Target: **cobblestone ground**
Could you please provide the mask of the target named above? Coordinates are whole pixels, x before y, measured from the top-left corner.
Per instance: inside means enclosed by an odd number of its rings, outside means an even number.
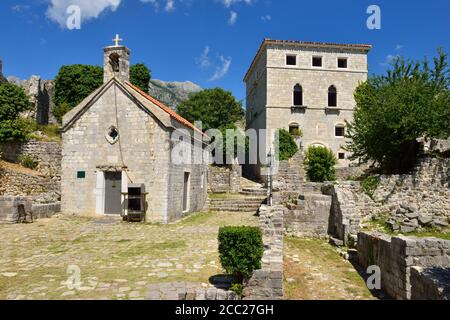
[[[148,297],[148,288],[157,283],[171,283],[180,281],[198,283],[205,287],[209,285],[209,277],[222,273],[217,250],[217,236],[219,227],[225,225],[257,225],[259,220],[251,214],[237,213],[198,213],[180,222],[168,225],[154,225],[99,219],[93,219],[61,215],[48,219],[43,219],[31,224],[0,225],[0,238],[2,242],[0,249],[0,299],[142,299]],[[81,286],[77,289],[70,289],[67,285],[68,278],[70,284],[77,266],[81,272]]]
[[[362,300],[375,299],[367,288],[363,279],[354,268],[351,263],[341,258],[338,251],[325,241],[300,238],[298,239],[286,237],[285,242],[284,265],[284,295],[285,299],[296,300]]]

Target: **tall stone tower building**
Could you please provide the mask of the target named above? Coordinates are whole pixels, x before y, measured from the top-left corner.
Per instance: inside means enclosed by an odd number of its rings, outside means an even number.
[[[339,160],[339,166],[345,166],[349,165],[348,155],[342,148],[345,142],[345,120],[351,120],[355,106],[354,91],[359,84],[367,79],[368,68],[367,55],[373,46],[364,44],[342,44],[275,40],[265,39],[262,43],[244,79],[246,86],[246,118],[247,128],[262,129],[267,129],[267,134],[259,138],[259,154],[268,154],[273,146],[273,137],[276,130],[282,128],[294,133],[299,129],[303,132],[301,143],[304,150],[311,145],[318,145],[330,148]],[[253,168],[257,176],[261,174],[260,163]]]

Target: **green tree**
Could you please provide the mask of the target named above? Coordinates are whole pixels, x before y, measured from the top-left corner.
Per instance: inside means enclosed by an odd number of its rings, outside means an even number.
[[[240,130],[235,124],[229,124],[220,128],[221,137],[217,137],[216,136],[217,140],[214,139],[215,143],[216,143],[215,152],[221,152],[221,156],[224,158],[215,157],[216,161],[222,164],[231,164],[231,160],[237,158],[235,157],[240,157],[240,162],[244,163],[245,161],[246,153],[249,147],[249,138],[245,136],[245,133]],[[228,142],[227,134],[232,134],[228,137],[233,137],[234,139],[233,143]]]
[[[20,118],[20,113],[30,109],[31,105],[23,89],[13,84],[7,83],[0,84],[0,141],[21,141],[25,140],[30,132],[30,128],[27,122]]]
[[[102,85],[103,81],[103,69],[99,66],[83,65],[78,64],[61,67],[57,76],[55,79],[55,105],[58,106],[64,103],[68,104],[69,107],[72,108],[79,104],[84,99],[96,89]]]
[[[135,64],[130,67],[130,82],[138,87],[145,92],[148,93],[149,89],[149,84],[151,77],[151,72],[149,68],[144,64],[142,63],[137,63],[139,64]]]
[[[181,102],[177,109],[179,114],[193,123],[196,121],[202,121],[202,128],[205,132],[210,129],[219,129],[243,119],[244,115],[244,111],[241,102],[237,101],[231,92],[226,91],[220,88],[216,88],[212,89],[208,89],[191,95],[187,101]]]
[[[329,149],[324,147],[316,146],[310,146],[307,150],[305,156],[305,162],[306,172],[308,177],[311,182],[335,181],[335,165],[337,164],[337,160],[333,152]]]
[[[55,107],[53,113],[57,119],[61,120],[65,113],[79,104],[84,99],[103,84],[103,68],[99,66],[85,65],[76,64],[61,67],[57,76],[55,79]],[[130,67],[130,82],[141,88],[146,92],[148,92],[148,84],[150,80],[150,71],[144,64],[140,63]]]
[[[16,85],[9,83],[5,83],[0,85],[0,121],[11,120],[17,119],[20,113],[30,109],[31,105],[25,92],[24,89]]]
[[[362,162],[374,161],[386,172],[407,172],[414,164],[420,150],[416,138],[448,138],[450,134],[450,93],[449,88],[450,82],[447,55],[440,49],[438,56],[433,59],[434,65],[431,69],[428,60],[420,61],[407,61],[402,58],[397,59],[386,75],[373,76],[357,87],[355,94],[356,105],[353,122],[348,123],[347,135],[350,139],[346,146],[347,150],[351,152],[350,160],[358,159]]]
[[[294,156],[298,151],[299,150],[298,146],[293,137],[287,130],[283,129],[279,129],[276,133],[275,141],[276,145],[276,149],[278,150],[278,159],[283,161],[284,160],[288,160]]]

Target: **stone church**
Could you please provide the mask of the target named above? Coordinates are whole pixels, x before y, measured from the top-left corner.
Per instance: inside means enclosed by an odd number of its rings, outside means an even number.
[[[64,116],[62,131],[62,212],[82,215],[121,215],[126,217],[137,210],[144,216],[146,221],[166,223],[179,219],[188,214],[203,209],[207,196],[207,165],[209,161],[209,152],[202,132],[172,110],[134,85],[129,82],[130,50],[116,41],[116,45],[104,48],[104,83],[77,106]],[[182,150],[189,153],[190,161],[174,161],[174,147],[184,145]],[[175,135],[174,131],[184,133]]]
[[[267,135],[259,140],[259,147],[264,149],[260,154],[268,154],[273,146],[273,132],[278,129],[284,128],[294,134],[299,128],[303,133],[301,140],[303,151],[311,145],[328,147],[334,152],[339,162],[337,166],[349,166],[348,155],[342,147],[345,143],[345,121],[352,119],[354,109],[356,105],[353,94],[358,84],[366,80],[368,72],[367,54],[373,46],[364,44],[344,44],[275,40],[265,39],[261,45],[244,79],[246,86],[246,120],[247,128],[262,129],[268,129]],[[257,176],[261,176],[261,165],[255,165],[253,171]]]

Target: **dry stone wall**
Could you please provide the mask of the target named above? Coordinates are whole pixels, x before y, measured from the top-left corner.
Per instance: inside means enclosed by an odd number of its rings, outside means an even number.
[[[53,177],[60,177],[61,173],[61,160],[62,156],[61,151],[61,144],[58,142],[48,142],[31,140],[26,142],[8,142],[0,143],[0,152],[4,160],[15,163],[19,163],[20,156],[27,155],[33,157],[38,161],[37,171],[38,171],[46,176]]]
[[[412,289],[411,295],[411,299],[416,300],[450,300],[450,268],[430,268],[412,267],[411,270],[410,280]]]
[[[230,167],[226,167],[212,166],[212,165],[208,167],[208,192],[215,193],[239,193],[241,190],[241,186],[240,182],[242,174],[242,167],[238,165],[234,165]]]
[[[366,270],[368,266],[375,265],[381,268],[381,289],[394,299],[409,299],[416,294],[411,292],[416,289],[412,286],[411,279],[411,268],[415,266],[427,268],[433,268],[437,267],[446,268],[450,268],[450,241],[434,238],[396,237],[390,237],[381,233],[359,232],[358,237],[357,244],[359,264]]]
[[[0,167],[0,195],[7,196],[13,196],[26,197],[35,203],[50,203],[60,201],[60,181],[57,179],[50,179],[42,174],[32,173],[21,172],[4,167]]]
[[[262,268],[254,272],[244,291],[245,300],[274,300],[283,298],[283,250],[284,244],[283,240],[284,234],[284,227],[283,218],[285,210],[283,206],[276,206],[270,207],[262,204],[259,211],[259,215],[260,225],[263,232],[263,239],[265,248],[262,261]]]

